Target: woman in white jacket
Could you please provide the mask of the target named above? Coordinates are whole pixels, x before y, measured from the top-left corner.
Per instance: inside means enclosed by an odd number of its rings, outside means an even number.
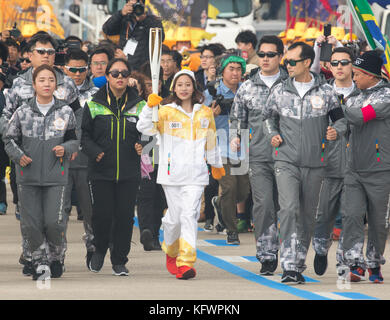
[[[159,164],[157,182],[162,185],[167,199],[168,210],[162,221],[164,233],[164,241],[162,247],[166,255],[168,271],[179,279],[187,279],[195,277],[196,272],[193,266],[196,260],[197,221],[200,213],[201,199],[204,188],[209,182],[207,162],[212,166],[212,174],[215,179],[219,179],[225,174],[217,145],[215,124],[212,110],[208,107],[201,104],[203,97],[201,92],[196,89],[195,78],[193,72],[188,70],[182,70],[174,76],[172,83],[173,93],[163,101],[158,113],[158,121],[156,125],[152,122],[152,108],[158,106],[162,98],[155,94],[151,94],[148,98],[148,108],[144,107],[137,124],[137,129],[144,134],[151,135],[159,135]]]

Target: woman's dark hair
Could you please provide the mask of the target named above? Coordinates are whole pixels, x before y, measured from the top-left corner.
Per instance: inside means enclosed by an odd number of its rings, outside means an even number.
[[[121,62],[126,65],[127,68],[131,73],[132,69],[128,61],[128,60],[121,58],[115,58],[109,61],[105,73],[106,71],[106,75],[109,75],[109,72],[113,65],[114,64],[117,62]]]
[[[147,80],[147,77],[143,74],[138,71],[133,71],[130,76],[132,78],[136,79],[141,87],[141,91],[140,95],[146,102],[148,97],[146,95],[145,81]]]
[[[182,101],[183,100],[179,99],[174,91],[175,86],[178,79],[184,75],[185,75],[191,79],[193,85],[194,91],[192,95],[191,100],[192,105],[196,104],[197,103],[203,103],[204,99],[203,93],[198,89],[197,89],[195,80],[191,77],[188,75],[185,74],[181,75],[175,79],[174,80],[172,84],[172,93],[160,103],[163,105],[165,104],[176,103],[177,105],[181,105]]]
[[[144,62],[146,63],[142,64],[138,71],[147,77],[147,78],[152,79],[151,73],[151,69],[150,64],[149,62]],[[159,80],[163,81],[163,70],[161,66],[160,67]]]
[[[46,64],[43,64],[35,69],[32,76],[34,85],[37,77],[40,72],[44,70],[48,70],[48,71],[52,72],[57,82],[57,78],[55,69],[52,67]]]

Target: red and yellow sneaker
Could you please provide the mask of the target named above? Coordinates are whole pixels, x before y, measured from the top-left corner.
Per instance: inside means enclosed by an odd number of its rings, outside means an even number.
[[[176,257],[170,257],[167,253],[166,256],[166,267],[169,272],[173,275],[176,275],[178,271],[178,269],[176,263]]]
[[[196,271],[195,269],[188,266],[181,266],[180,268],[179,266],[176,276],[177,279],[186,280],[192,278],[194,278],[196,275]]]

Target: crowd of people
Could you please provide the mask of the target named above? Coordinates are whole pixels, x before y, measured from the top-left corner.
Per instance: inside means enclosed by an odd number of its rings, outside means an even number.
[[[315,251],[314,267],[316,274],[323,275],[327,269],[329,249],[336,233],[341,229],[336,258],[340,277],[348,277],[353,282],[363,281],[368,270],[370,282],[383,283],[381,268],[389,224],[390,198],[390,87],[382,71],[383,62],[379,52],[345,46],[331,36],[317,38],[313,46],[299,41],[286,46],[278,36],[266,35],[259,39],[251,31],[243,31],[236,38],[237,48],[224,48],[220,43],[201,46],[199,70],[182,69],[182,55],[163,44],[158,92],[153,92],[151,68],[149,62],[148,29],[163,26],[158,18],[143,12],[134,14],[132,0],[104,24],[103,30],[106,35],[120,35],[119,45],[107,39],[95,44],[71,36],[60,42],[42,30],[28,39],[14,39],[4,32],[0,44],[0,130],[2,136],[0,148],[0,213],[5,215],[8,208],[4,178],[7,165],[11,167],[10,180],[16,217],[20,220],[22,251],[19,261],[23,266],[22,273],[35,279],[62,277],[65,267],[67,222],[74,205],[77,209],[79,219],[83,220],[86,251],[86,267],[93,272],[100,272],[108,250],[114,275],[129,275],[127,265],[131,244],[135,211],[139,221],[140,239],[145,251],[164,250],[167,270],[179,279],[195,278],[196,242],[199,222],[203,215],[204,231],[225,234],[227,244],[239,245],[241,232],[253,232],[256,242],[256,257],[261,265],[259,275],[273,275],[280,259],[283,284],[305,283],[306,256],[311,243]],[[333,45],[330,61],[320,61],[321,45],[326,41]],[[363,252],[366,223],[368,227],[366,256]],[[164,237],[163,244],[159,242],[161,226]],[[157,111],[157,120],[152,116]]]

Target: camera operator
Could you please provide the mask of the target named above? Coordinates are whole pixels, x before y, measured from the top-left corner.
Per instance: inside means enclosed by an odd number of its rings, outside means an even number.
[[[120,40],[119,45],[128,57],[129,63],[133,69],[138,69],[144,62],[149,61],[149,28],[162,28],[162,40],[164,40],[165,36],[161,20],[156,16],[145,13],[145,7],[144,0],[127,0],[127,2],[122,9],[111,16],[103,25],[103,32],[108,35],[120,35]]]
[[[227,231],[227,244],[240,244],[238,236],[236,208],[239,203],[245,202],[249,194],[249,181],[248,174],[240,175],[231,175],[231,169],[237,162],[237,154],[229,149],[229,120],[230,110],[235,96],[241,84],[241,79],[246,69],[246,62],[242,57],[232,54],[226,54],[221,59],[218,70],[222,78],[214,83],[216,90],[212,90],[212,83],[208,84],[208,88],[205,92],[205,105],[210,105],[214,114],[216,127],[218,135],[218,142],[226,174],[219,182],[222,192],[219,197],[214,197],[211,202],[219,216],[222,215],[222,219]],[[222,231],[219,224],[216,228],[218,232]],[[206,187],[205,194],[205,201],[206,201],[208,190]],[[210,222],[206,215],[206,225]]]

